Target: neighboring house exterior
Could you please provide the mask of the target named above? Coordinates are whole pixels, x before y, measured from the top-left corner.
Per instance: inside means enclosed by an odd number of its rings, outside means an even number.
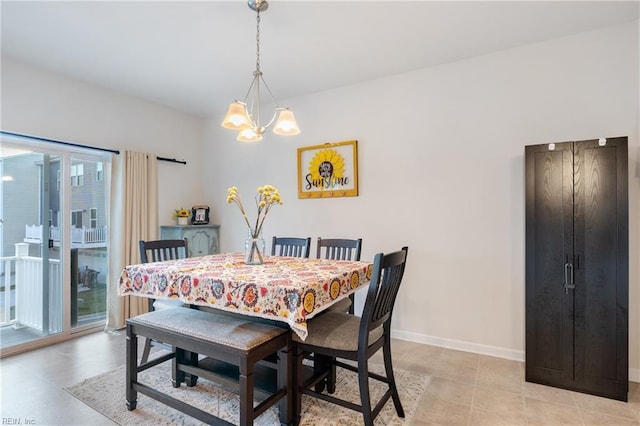
[[[13,176],[13,180],[1,182],[2,209],[1,216],[3,221],[0,257],[14,256],[15,252],[15,243],[29,242],[29,256],[41,257],[41,242],[42,232],[40,214],[41,207],[43,155],[29,153],[1,159],[3,175]],[[73,158],[70,172],[71,206],[71,247],[78,250],[79,270],[87,268],[102,272],[101,283],[106,281],[107,214],[106,207],[106,186],[104,180],[104,163],[95,161],[80,161]],[[63,188],[61,180],[61,161],[53,155],[50,162],[49,183],[49,220],[45,225],[50,227],[50,237],[53,241],[49,256],[54,259],[60,258],[59,251],[63,221],[61,214],[61,192]]]
[[[23,241],[25,237],[25,224],[39,224],[39,210],[40,202],[39,198],[40,176],[35,171],[42,159],[42,154],[24,154],[0,159],[2,164],[3,176],[13,176],[13,181],[2,181],[0,193],[2,200],[2,210],[0,214],[3,221],[2,232],[2,239],[0,247],[0,257],[13,256],[15,252],[15,244]],[[29,254],[35,256],[40,254],[40,247],[30,247]]]

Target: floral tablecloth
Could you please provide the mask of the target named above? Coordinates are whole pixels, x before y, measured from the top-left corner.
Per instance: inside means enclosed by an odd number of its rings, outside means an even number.
[[[245,265],[243,253],[227,253],[215,255],[127,266],[122,272],[119,282],[119,296],[132,295],[165,299],[179,299],[188,304],[208,306],[228,311],[286,322],[304,340],[307,335],[306,320],[371,281],[372,264],[367,262],[343,261],[272,256],[265,256],[263,265]]]

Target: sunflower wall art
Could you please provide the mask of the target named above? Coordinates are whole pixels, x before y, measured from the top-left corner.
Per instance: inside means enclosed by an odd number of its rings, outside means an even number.
[[[298,198],[320,198],[358,196],[357,159],[357,141],[346,141],[298,148]]]

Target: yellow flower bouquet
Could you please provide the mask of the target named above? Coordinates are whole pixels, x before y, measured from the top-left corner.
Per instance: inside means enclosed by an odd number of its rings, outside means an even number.
[[[190,211],[183,208],[179,208],[181,209],[176,209],[173,215],[174,218],[183,217],[189,217],[190,215]]]
[[[228,188],[227,199],[227,204],[235,203],[238,207],[248,227],[248,230],[251,241],[247,243],[247,247],[245,247],[245,263],[250,264],[260,264],[264,263],[263,257],[264,243],[259,247],[259,241],[265,219],[273,205],[283,205],[278,189],[270,185],[257,188],[257,193],[255,200],[257,210],[257,214],[255,222],[253,226],[249,220],[240,196],[239,190],[235,186]]]

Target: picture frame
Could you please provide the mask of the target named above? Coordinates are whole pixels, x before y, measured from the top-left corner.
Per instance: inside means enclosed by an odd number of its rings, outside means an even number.
[[[200,225],[209,224],[209,216],[210,210],[209,206],[205,205],[198,205],[192,206],[191,213],[191,225]]]
[[[357,149],[357,140],[352,140],[297,148],[298,192],[298,198],[304,199],[317,198],[328,198],[358,196]]]

